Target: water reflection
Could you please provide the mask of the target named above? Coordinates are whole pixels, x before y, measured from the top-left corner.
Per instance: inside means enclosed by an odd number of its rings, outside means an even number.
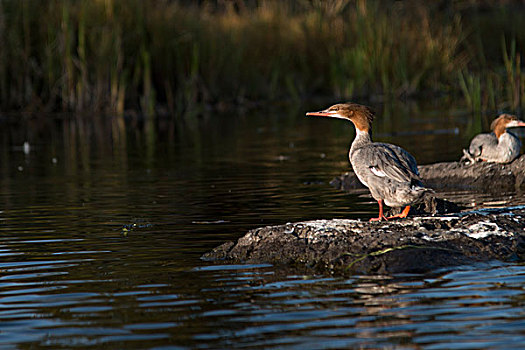
[[[346,194],[329,187],[328,181],[348,168],[347,149],[353,137],[352,125],[304,118],[302,112],[203,117],[193,130],[183,129],[167,118],[150,120],[70,117],[53,119],[20,117],[4,120],[0,135],[0,348],[172,348],[181,349],[216,348],[328,348],[429,347],[451,346],[509,348],[525,340],[517,334],[522,324],[524,269],[518,265],[482,265],[424,275],[380,276],[353,276],[349,279],[313,275],[307,268],[300,274],[267,265],[211,265],[198,259],[204,252],[257,226],[323,218],[366,218],[374,215],[377,207],[365,191]],[[420,163],[457,159],[469,137],[465,135],[467,122],[448,111],[425,111],[414,105],[404,109],[389,108],[374,126],[376,138],[401,145],[415,154]],[[440,193],[448,198],[477,206],[497,206],[523,202],[521,193],[490,194],[458,191]],[[447,130],[459,129],[459,133],[431,133],[432,128]],[[24,142],[30,143],[30,152],[24,152]]]
[[[210,279],[215,281],[204,291],[213,306],[213,312],[207,310],[197,315],[197,319],[186,325],[189,331],[197,324],[211,326],[204,328],[208,333],[202,335],[202,329],[194,336],[192,346],[201,347],[206,340],[218,347],[238,346],[242,344],[255,347],[262,346],[284,348],[329,348],[401,346],[414,347],[446,347],[453,343],[472,348],[516,346],[524,340],[514,336],[524,317],[522,310],[512,301],[518,298],[523,299],[523,291],[520,284],[524,282],[523,270],[519,267],[495,264],[478,266],[474,272],[470,269],[438,273],[425,276],[358,276],[349,280],[310,276],[277,276],[269,270],[251,266],[237,267],[235,275],[230,268],[217,273],[216,267]],[[510,324],[509,329],[499,329],[502,323]],[[214,330],[212,325],[222,325],[219,330]]]

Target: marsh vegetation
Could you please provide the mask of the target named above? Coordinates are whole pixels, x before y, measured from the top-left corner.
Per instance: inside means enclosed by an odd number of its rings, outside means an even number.
[[[510,1],[489,6],[480,2],[365,1],[361,0],[305,1],[145,1],[133,0],[25,1],[1,0],[0,5],[0,108],[4,111],[98,111],[122,115],[126,110],[134,110],[146,115],[162,112],[176,116],[196,112],[208,107],[221,108],[287,100],[302,100],[314,96],[329,96],[333,99],[369,98],[376,95],[381,99],[450,96],[460,100],[473,111],[508,109],[518,112],[525,104],[525,74],[521,68],[521,53],[525,43],[525,31],[520,28],[520,5]]]

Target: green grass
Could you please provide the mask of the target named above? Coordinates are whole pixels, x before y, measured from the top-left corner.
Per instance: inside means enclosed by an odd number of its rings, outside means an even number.
[[[101,111],[122,115],[128,108],[149,115],[164,111],[176,116],[195,114],[207,107],[226,108],[233,106],[287,100],[297,101],[316,95],[332,96],[336,100],[382,95],[386,98],[439,94],[459,95],[473,111],[504,108],[516,109],[523,108],[525,101],[524,74],[521,69],[519,42],[510,37],[503,38],[501,61],[497,62],[485,58],[482,45],[471,45],[472,31],[455,8],[439,9],[438,4],[419,2],[344,0],[322,1],[315,0],[242,2],[201,2],[200,6],[174,1],[63,0],[35,1],[0,0],[0,110],[5,111]]]
[[[516,40],[512,39],[509,46],[507,47],[506,38],[501,38],[502,54],[500,64],[492,65],[488,65],[479,71],[471,71],[459,72],[458,79],[465,103],[475,115],[481,115],[483,111],[495,112],[503,110],[518,112],[525,108],[525,73],[521,68],[521,56],[516,47]]]

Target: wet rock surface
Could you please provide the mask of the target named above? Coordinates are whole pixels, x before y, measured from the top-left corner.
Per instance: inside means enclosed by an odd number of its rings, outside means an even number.
[[[493,191],[516,190],[521,188],[525,188],[525,154],[508,164],[498,164],[494,163],[480,162],[470,165],[458,162],[448,162],[425,165],[418,166],[422,178],[426,186],[430,187],[437,190],[454,189],[467,190]],[[335,178],[331,181],[331,185],[337,188],[347,191],[361,188],[365,188],[359,181],[353,172],[349,172]]]
[[[500,209],[488,209],[437,216],[418,216],[394,221],[372,222],[338,219],[309,221],[259,228],[250,231],[236,242],[228,242],[205,254],[202,259],[224,263],[268,263],[289,268],[306,269],[314,272],[342,274],[351,273],[376,274],[423,272],[439,268],[497,259],[503,261],[522,260],[525,249],[525,206]]]
[[[384,222],[371,222],[339,219],[309,221],[259,228],[250,231],[236,242],[228,242],[205,254],[203,259],[230,263],[268,263],[294,269],[340,274],[353,273],[376,274],[424,272],[440,268],[491,260],[512,261],[525,260],[525,206],[460,212],[463,208],[451,202],[428,194],[422,202],[412,207],[407,219]],[[439,163],[419,166],[420,173],[426,185],[436,190],[438,197],[440,191],[455,190],[471,190],[488,193],[507,190],[522,192],[525,187],[525,154],[510,164],[498,164],[481,162],[470,165],[458,162]],[[333,180],[330,185],[343,190],[368,192],[353,173],[349,172]],[[387,216],[399,213],[402,208],[394,208],[387,211]]]

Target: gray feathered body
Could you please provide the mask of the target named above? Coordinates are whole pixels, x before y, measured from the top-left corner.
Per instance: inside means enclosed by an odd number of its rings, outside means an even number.
[[[401,207],[413,204],[421,200],[425,193],[431,190],[423,186],[419,174],[416,161],[413,156],[399,146],[383,143],[373,143],[367,133],[358,133],[352,145],[349,154],[350,161],[356,175],[363,184],[368,187],[374,199],[379,200],[384,200],[385,204],[391,207]]]
[[[469,147],[468,152],[476,161],[485,161],[499,163],[509,163],[519,156],[521,146],[521,142],[519,138],[510,132],[507,131],[501,135],[498,139],[494,133],[485,133],[475,136],[472,140]]]

